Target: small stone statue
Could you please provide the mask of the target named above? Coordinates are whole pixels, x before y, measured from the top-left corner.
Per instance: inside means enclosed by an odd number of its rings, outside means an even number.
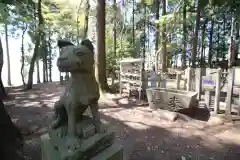
[[[95,78],[94,73],[94,57],[93,46],[90,40],[83,40],[80,46],[75,46],[70,42],[62,40],[58,40],[58,45],[60,49],[60,55],[57,61],[57,65],[60,72],[70,72],[71,76],[66,86],[64,94],[60,98],[54,105],[56,118],[51,127],[55,129],[62,126],[67,123],[67,127],[66,144],[69,150],[74,150],[80,147],[81,143],[80,141],[79,134],[77,131],[77,122],[82,118],[83,114],[88,107],[90,107],[93,119],[93,122],[97,133],[101,132],[99,112],[98,111],[98,101],[100,96],[99,91],[98,85]]]

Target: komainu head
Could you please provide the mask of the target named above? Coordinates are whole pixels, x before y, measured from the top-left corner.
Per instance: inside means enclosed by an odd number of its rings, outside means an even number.
[[[82,41],[81,45],[77,46],[73,45],[71,42],[63,40],[58,40],[58,45],[60,49],[60,54],[57,60],[57,65],[60,72],[69,72],[73,73],[75,72],[92,73],[93,71],[94,61],[94,57],[93,46],[91,42],[91,41],[87,40],[87,39]]]

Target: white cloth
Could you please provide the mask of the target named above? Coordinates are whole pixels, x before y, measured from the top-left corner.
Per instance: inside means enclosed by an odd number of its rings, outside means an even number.
[[[151,86],[152,87],[157,87],[157,76],[156,72],[152,71],[150,76]]]

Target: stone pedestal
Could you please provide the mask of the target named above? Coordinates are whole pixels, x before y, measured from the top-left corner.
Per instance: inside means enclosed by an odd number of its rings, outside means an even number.
[[[82,133],[80,137],[81,141],[81,147],[73,151],[69,151],[65,144],[66,138],[65,133],[67,128],[64,126],[55,130],[51,130],[46,134],[41,136],[42,160],[98,160],[123,160],[123,154],[122,147],[115,144],[113,144],[114,138],[114,132],[110,129],[106,128],[106,132],[102,133],[95,133],[95,127],[92,125],[91,120],[82,120],[77,126],[84,126],[81,131],[79,130],[78,132]],[[103,123],[101,127],[107,127]]]

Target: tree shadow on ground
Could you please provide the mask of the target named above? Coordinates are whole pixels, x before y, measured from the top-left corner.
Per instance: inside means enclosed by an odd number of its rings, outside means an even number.
[[[46,124],[48,124],[48,119],[52,116],[54,103],[57,101],[62,92],[57,87],[57,85],[52,85],[44,84],[45,87],[40,87],[40,85],[34,85],[32,90],[26,91],[24,91],[22,87],[14,87],[10,89],[8,89],[10,98],[5,101],[4,100],[6,110],[7,110],[13,121],[15,123],[22,128],[23,132],[28,135],[29,134],[37,132],[38,129],[43,127]]]
[[[100,112],[101,118],[103,122],[108,122],[110,127],[114,127],[116,134],[116,142],[122,145],[124,149],[124,158],[130,160],[157,160],[161,159],[168,160],[174,160],[181,159],[182,156],[193,160],[197,159],[202,160],[208,159],[210,158],[219,160],[228,159],[236,160],[240,158],[240,154],[238,149],[239,145],[224,141],[216,138],[212,138],[214,135],[208,135],[207,131],[204,135],[194,135],[192,134],[198,131],[187,127],[183,122],[181,125],[176,125],[172,122],[168,122],[164,120],[153,120],[156,122],[150,122],[146,123],[145,120],[141,121],[142,117],[137,123],[135,116],[139,117],[141,115],[134,115],[134,113],[129,113],[132,117],[119,112],[127,110],[124,108],[116,108],[115,110],[110,111],[106,109]],[[23,109],[20,107],[15,107],[11,109],[16,111],[14,111],[13,117],[18,118],[18,123],[28,123],[28,126],[35,125],[39,128],[39,130],[45,127],[45,131],[40,133],[36,133],[38,130],[33,135],[26,138],[26,144],[23,149],[27,150],[25,154],[35,160],[40,160],[41,158],[40,144],[39,136],[47,131],[47,125],[51,123],[52,108],[44,107],[36,108],[32,106],[28,106]],[[172,123],[173,127],[156,126],[157,123],[163,123]],[[229,128],[224,128],[219,129],[217,127],[212,129],[212,134],[214,133],[214,129],[218,134]],[[26,122],[26,118],[23,116],[17,116],[23,114],[34,114],[29,117],[30,122]],[[120,118],[114,118],[108,115],[119,114]],[[38,114],[42,114],[42,117],[38,117]],[[129,118],[124,120],[127,116]],[[181,131],[183,128],[185,131]],[[211,138],[205,138],[210,136]]]
[[[194,135],[190,136],[191,132],[184,135],[184,133],[171,132],[171,128],[165,128],[159,127],[152,125],[151,126],[147,125],[142,122],[135,122],[119,120],[103,114],[101,114],[101,118],[106,121],[112,126],[116,129],[116,136],[117,142],[123,146],[125,158],[131,160],[157,160],[161,159],[168,160],[174,160],[181,159],[183,155],[187,159],[197,160],[196,159],[200,160],[215,159],[220,160],[231,159],[236,160],[240,158],[240,152],[238,149],[240,145],[233,144],[224,142],[219,139],[211,140],[218,142],[215,144],[207,143],[204,137]],[[209,141],[212,138],[208,138]]]
[[[222,160],[228,159],[235,160],[240,159],[239,147],[240,139],[238,135],[240,129],[240,125],[234,125],[232,124],[226,125],[206,126],[204,122],[200,122],[196,120],[182,121],[171,122],[164,119],[158,119],[152,116],[147,107],[127,104],[132,107],[127,108],[124,106],[118,105],[110,107],[107,106],[100,109],[100,114],[103,122],[107,122],[116,130],[116,141],[124,147],[124,157],[129,160],[157,160],[161,159],[168,160],[174,160],[181,159],[181,156],[194,160],[199,159],[199,160],[212,159]],[[29,129],[31,131],[31,135],[25,137],[24,154],[34,160],[41,160],[41,153],[39,136],[47,131],[53,112],[52,106],[61,93],[62,92],[56,89],[48,88],[45,85],[45,88],[37,89],[30,92],[20,92],[22,91],[11,92],[11,95],[15,95],[13,100],[5,101],[7,110],[9,111],[10,115],[14,122]]]

